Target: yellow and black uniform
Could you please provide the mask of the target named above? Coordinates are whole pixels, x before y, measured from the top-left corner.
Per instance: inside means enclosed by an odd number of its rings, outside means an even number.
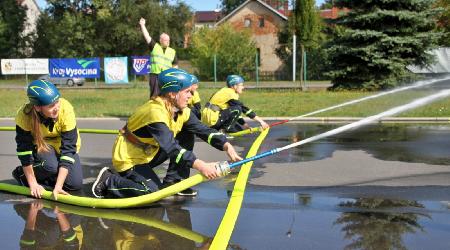
[[[162,71],[172,67],[178,63],[178,58],[177,60],[176,51],[172,48],[168,47],[164,49],[160,44],[156,42],[152,39],[149,44],[149,48],[151,52],[151,57],[150,74],[149,81],[150,93],[150,97],[158,96],[160,92],[158,82],[158,74]]]
[[[126,126],[126,133],[131,133],[131,135],[119,134],[116,140],[113,150],[113,165],[115,169],[119,174],[110,176],[107,182],[107,195],[118,197],[128,197],[142,195],[159,190],[161,183],[152,169],[162,163],[169,158],[176,163],[177,167],[191,167],[196,158],[192,151],[189,151],[179,145],[175,138],[180,131],[188,131],[196,135],[217,149],[222,150],[224,145],[227,141],[224,135],[204,125],[193,115],[191,115],[191,110],[187,108],[177,112],[173,116],[171,111],[167,109],[162,97],[156,97],[138,108],[130,117]],[[132,142],[130,137],[137,139],[140,143]]]
[[[215,93],[210,99],[202,111],[201,117],[201,121],[208,126],[217,130],[224,129],[228,132],[235,132],[243,129],[240,125],[246,124],[241,115],[242,113],[249,117],[253,119],[256,115],[254,111],[245,106],[242,102],[239,101],[239,94],[237,94],[233,88],[228,87],[224,87]]]
[[[34,172],[38,183],[45,185],[52,186],[56,183],[56,179],[59,166],[68,169],[69,173],[66,179],[63,188],[70,190],[79,190],[82,186],[82,170],[78,153],[81,145],[81,141],[77,127],[75,115],[72,105],[65,99],[59,97],[60,107],[57,119],[46,118],[39,113],[40,125],[40,129],[45,142],[49,145],[50,151],[38,153],[32,133],[32,120],[31,113],[32,105],[26,104],[19,109],[16,116],[16,132],[17,154],[22,166],[33,165]],[[26,178],[22,178],[26,183]]]
[[[174,161],[170,161],[167,171],[166,175],[164,178],[164,184],[169,185],[177,182],[184,179],[188,178],[190,175],[190,168],[182,167],[177,167],[177,165]],[[189,151],[193,151],[195,142],[195,135],[187,130],[184,130],[177,134],[175,139],[179,142],[180,146]],[[192,91],[192,98],[189,99],[188,106],[191,110],[191,115],[195,115],[200,121],[201,115],[201,100],[198,91]]]

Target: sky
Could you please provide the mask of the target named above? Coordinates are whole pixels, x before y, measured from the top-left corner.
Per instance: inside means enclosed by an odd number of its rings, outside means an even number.
[[[213,10],[219,7],[221,1],[219,0],[184,0],[184,2],[191,6],[195,11],[208,10]],[[45,8],[46,2],[46,0],[36,0],[37,3],[42,9]],[[325,1],[323,0],[316,0],[316,5],[320,5]],[[169,2],[177,2],[173,0],[172,0]]]

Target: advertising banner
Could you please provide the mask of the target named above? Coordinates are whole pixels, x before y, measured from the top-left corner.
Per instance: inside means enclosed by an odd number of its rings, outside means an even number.
[[[33,58],[27,58],[25,59],[0,59],[1,69],[1,73],[4,75],[14,75],[35,74],[49,74],[49,59]]]
[[[150,72],[150,56],[132,56],[132,63],[133,73],[136,75],[148,75]]]
[[[107,57],[104,59],[105,77],[105,81],[107,84],[122,83],[128,83],[128,67],[127,69],[128,62],[127,57]]]
[[[85,78],[100,78],[100,62],[99,58],[64,58],[60,59],[56,58],[52,58],[49,62],[49,69],[51,77],[62,77]]]

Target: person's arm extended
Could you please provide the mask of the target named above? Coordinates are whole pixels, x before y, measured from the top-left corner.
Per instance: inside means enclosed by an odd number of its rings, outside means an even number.
[[[78,137],[78,131],[75,126],[72,130],[66,131],[61,132],[61,141],[60,152],[61,156],[59,160],[59,164],[57,180],[52,193],[55,200],[57,200],[57,195],[59,194],[70,195],[65,191],[63,190],[63,186],[70,169],[74,166],[75,160],[74,155],[76,154]],[[75,120],[75,116],[73,114],[72,120]]]
[[[189,119],[185,122],[183,126],[183,130],[186,130],[194,134],[204,141],[206,142],[215,148],[222,151],[224,150],[224,145],[227,141],[226,136],[222,133],[221,133],[214,129],[207,127],[205,124],[201,123],[191,109],[191,113]]]
[[[153,137],[157,141],[159,145],[161,150],[166,153],[169,158],[176,159],[176,164],[182,165],[187,167],[191,167],[197,170],[210,180],[219,176],[219,174],[215,168],[215,163],[205,162],[201,160],[196,158],[192,151],[188,151],[184,149],[178,144],[174,138],[173,133],[164,123],[153,123],[139,129],[138,131],[134,131],[135,135],[138,132],[139,136],[148,137]]]
[[[30,165],[34,162],[33,153],[34,147],[35,147],[33,143],[33,137],[30,131],[27,131],[21,128],[20,126],[16,125],[16,136],[15,138],[17,146],[17,155],[22,165],[22,166],[26,166]]]
[[[241,107],[242,111],[242,113],[246,115],[248,117],[256,121],[260,124],[263,129],[265,129],[269,128],[269,126],[266,122],[256,115],[256,113],[251,109],[244,105],[243,104],[243,103],[237,100],[231,100],[227,103],[229,103],[229,105],[238,105]],[[248,124],[247,127],[249,127]]]
[[[22,167],[28,183],[30,190],[32,196],[36,198],[41,198],[44,188],[39,184],[38,183],[35,177],[34,170],[33,172],[33,167],[30,163],[30,165],[24,166]]]
[[[55,200],[57,200],[57,195],[60,194],[68,195],[70,194],[63,190],[63,185],[68,174],[68,169],[64,167],[60,167],[58,170],[58,173],[57,180],[52,193]]]
[[[232,162],[237,161],[242,159],[236,152],[234,148],[227,140],[225,134],[221,133],[214,129],[208,127],[202,123],[201,123],[191,110],[190,116],[183,126],[183,128],[190,132],[195,134],[203,140],[212,146],[219,150],[226,152]]]
[[[254,120],[260,123],[260,124],[262,128],[262,129],[266,129],[270,127],[266,122],[259,117],[257,116],[256,116],[252,119]]]
[[[140,28],[143,35],[147,43],[147,44],[151,44],[150,43],[152,39],[150,36],[148,31],[145,25],[146,24],[146,20],[145,19],[141,17],[139,21]]]

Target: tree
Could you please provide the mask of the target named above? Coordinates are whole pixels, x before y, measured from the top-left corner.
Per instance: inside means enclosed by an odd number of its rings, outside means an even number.
[[[18,4],[16,0],[2,0],[0,3],[0,58],[9,58],[20,57],[24,55],[26,43],[30,37],[24,36],[23,32],[25,27],[26,15],[26,8]]]
[[[277,50],[277,54],[286,62],[292,62],[292,53],[294,52],[289,49],[293,47],[291,40],[294,33],[297,38],[297,43],[301,49],[297,51],[297,58],[299,58],[300,64],[300,79],[302,87],[303,85],[303,64],[305,55],[305,51],[312,51],[318,49],[323,38],[321,33],[322,25],[317,9],[316,9],[314,0],[296,0],[293,11],[289,19],[288,24],[279,34],[279,40],[281,45]],[[288,63],[289,66],[292,63]]]
[[[330,56],[329,64],[332,69],[328,74],[332,79],[333,89],[364,89],[368,90],[383,89],[400,84],[410,76],[405,67],[410,64],[425,65],[433,59],[425,52],[435,47],[440,34],[434,31],[436,10],[432,8],[432,0],[406,0],[402,1],[390,0],[362,1],[336,0],[335,4],[339,7],[345,7],[352,10],[348,14],[337,19],[337,25],[342,26],[345,30],[331,42],[328,52]]]
[[[226,15],[233,11],[235,9],[247,0],[221,0],[221,9],[223,14]]]
[[[147,27],[152,38],[158,41],[160,34],[164,32],[170,34],[172,47],[182,47],[186,30],[185,24],[191,19],[192,13],[189,7],[181,2],[169,6],[168,1],[128,0],[80,0],[76,1],[68,0],[49,0],[47,8],[38,22],[38,37],[35,43],[35,56],[50,57],[85,57],[124,56],[150,54],[138,26],[138,22],[141,16],[146,19]]]
[[[331,9],[334,5],[334,0],[327,0],[325,1],[320,5],[319,9],[323,10],[326,9]]]
[[[443,46],[450,47],[450,0],[438,0],[436,3],[436,7],[442,8],[443,9],[442,13],[438,16],[438,31],[440,31],[444,34],[439,41],[439,45]]]
[[[244,75],[247,79],[250,71],[254,66],[254,60],[256,51],[255,46],[248,31],[235,31],[229,24],[224,24],[214,29],[204,28],[195,32],[192,38],[191,59],[194,66],[197,67],[199,77],[205,79],[212,79],[213,75],[214,55],[217,59],[217,75],[219,79],[224,79],[229,73]]]
[[[353,201],[349,201],[340,205],[341,207],[354,209],[359,212],[345,212],[341,214],[334,223],[336,225],[341,225],[341,230],[344,234],[345,238],[352,242],[343,248],[346,249],[407,249],[403,242],[404,235],[409,234],[413,234],[419,231],[423,231],[423,226],[420,225],[420,219],[426,218],[430,218],[429,214],[404,213],[386,212],[388,213],[378,212],[375,210],[383,210],[401,207],[412,207],[423,208],[424,206],[416,201],[400,200],[391,200],[375,198],[358,198]]]

